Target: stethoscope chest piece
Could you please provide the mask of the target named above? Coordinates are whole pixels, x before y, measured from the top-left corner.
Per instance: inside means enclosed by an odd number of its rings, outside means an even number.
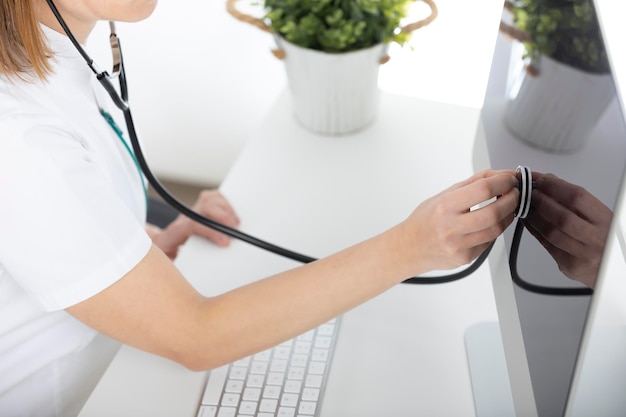
[[[526,218],[530,210],[532,190],[532,174],[529,167],[519,165],[516,170],[516,175],[518,182],[517,186],[520,192],[520,197],[518,206],[515,212],[515,216],[521,218]]]

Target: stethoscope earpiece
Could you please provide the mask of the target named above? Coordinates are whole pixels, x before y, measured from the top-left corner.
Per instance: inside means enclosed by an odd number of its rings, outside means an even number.
[[[520,165],[516,170],[516,175],[518,182],[517,187],[520,192],[520,196],[519,203],[515,211],[515,216],[522,219],[526,218],[530,210],[532,191],[532,173],[529,167]]]

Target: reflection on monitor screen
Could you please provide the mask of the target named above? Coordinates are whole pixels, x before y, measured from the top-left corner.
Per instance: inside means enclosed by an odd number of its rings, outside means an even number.
[[[519,165],[528,166],[532,172],[531,206],[527,218],[517,220],[517,227],[506,230],[503,254],[509,259],[506,269],[498,259],[491,258],[500,324],[517,415],[563,416],[566,409],[586,324],[626,166],[626,128],[593,0],[519,0],[505,3],[499,41],[490,76],[489,90],[482,110],[478,141],[483,141],[491,168],[514,169]]]

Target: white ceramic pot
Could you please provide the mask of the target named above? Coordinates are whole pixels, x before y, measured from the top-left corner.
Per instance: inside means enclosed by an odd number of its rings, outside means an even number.
[[[300,47],[281,38],[276,41],[285,53],[284,60],[296,118],[302,126],[319,134],[338,135],[354,132],[364,128],[373,121],[377,112],[379,95],[378,82],[380,59],[386,56],[387,44],[380,44],[366,49],[343,53],[327,53]]]
[[[536,147],[553,152],[568,152],[575,151],[586,143],[592,130],[614,96],[615,92],[612,76],[608,74],[594,74],[585,72],[543,56],[536,65],[540,74],[536,76],[529,75],[525,70],[517,95],[508,101],[505,113],[505,124],[516,137]]]

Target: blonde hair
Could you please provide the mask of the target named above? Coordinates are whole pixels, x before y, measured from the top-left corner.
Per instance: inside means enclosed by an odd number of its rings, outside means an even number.
[[[10,77],[24,78],[27,74],[34,74],[43,80],[50,71],[50,65],[49,58],[51,54],[44,38],[32,4],[32,0],[1,0],[0,5],[0,73]]]

